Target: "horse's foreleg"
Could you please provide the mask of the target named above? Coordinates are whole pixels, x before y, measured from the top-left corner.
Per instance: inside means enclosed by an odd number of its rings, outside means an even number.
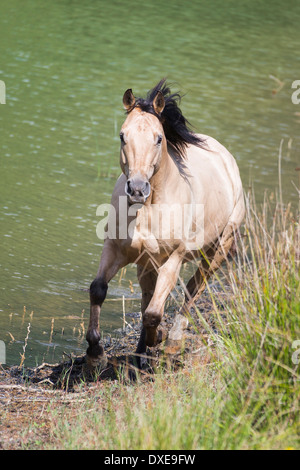
[[[137,269],[137,273],[140,286],[141,286],[142,294],[141,308],[142,316],[144,316],[146,310],[153,296],[155,290],[158,274],[156,270],[148,270],[143,266],[138,265]],[[136,351],[137,354],[144,354],[146,351],[146,331],[144,326],[142,327],[141,333],[138,345]]]
[[[157,328],[160,323],[163,314],[165,301],[172,290],[175,287],[178,277],[183,258],[182,250],[178,249],[172,253],[168,259],[158,270],[158,275],[155,289],[152,297],[143,315],[143,326],[145,330],[145,342],[147,346],[154,346],[157,342]]]
[[[109,282],[123,265],[123,258],[111,241],[109,239],[105,242],[102,254],[99,269],[96,277],[90,286],[90,319],[86,337],[89,345],[87,352],[87,361],[90,367],[100,366],[103,367],[106,365],[106,358],[103,347],[100,343],[100,335],[99,320],[101,307],[106,297]]]

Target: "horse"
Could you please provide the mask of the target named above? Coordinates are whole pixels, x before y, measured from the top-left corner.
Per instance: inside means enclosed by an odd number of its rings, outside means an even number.
[[[137,275],[142,293],[141,301],[142,327],[136,350],[137,359],[146,353],[147,347],[153,347],[163,340],[177,340],[188,324],[187,315],[192,304],[204,290],[208,279],[227,257],[245,214],[243,189],[238,167],[234,158],[226,148],[213,138],[202,134],[196,134],[180,109],[181,93],[172,93],[166,79],[162,79],[143,99],[135,97],[131,89],[124,91],[123,100],[126,116],[120,132],[120,164],[122,172],[115,185],[111,198],[112,216],[107,220],[116,223],[116,229],[107,233],[97,274],[90,286],[90,318],[86,338],[88,345],[86,357],[90,367],[105,367],[107,360],[100,338],[99,320],[101,307],[106,297],[109,282],[117,273],[119,269],[130,263],[137,264]],[[185,286],[185,300],[176,317],[168,338],[160,326],[167,298],[176,285],[182,264],[197,259],[196,271]],[[135,205],[138,209],[120,224],[120,220],[126,211],[130,212]],[[190,208],[187,215],[182,215],[184,206]],[[175,204],[177,209],[171,213],[167,210]],[[127,203],[121,207],[119,202],[122,198]],[[129,230],[124,234],[124,223]]]

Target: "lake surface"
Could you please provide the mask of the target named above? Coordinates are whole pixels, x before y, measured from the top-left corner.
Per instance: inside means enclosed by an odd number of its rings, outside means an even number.
[[[1,245],[0,266],[0,339],[6,343],[8,365],[19,364],[26,337],[25,362],[27,366],[60,360],[63,352],[80,354],[86,349],[85,334],[88,322],[88,287],[97,270],[102,244],[96,235],[96,208],[100,204],[108,202],[119,171],[119,130],[124,118],[122,95],[130,87],[137,96],[143,96],[163,77],[167,77],[175,90],[185,93],[181,108],[197,131],[213,136],[225,145],[237,159],[245,188],[254,183],[257,201],[262,201],[265,189],[270,193],[278,190],[278,150],[283,138],[282,179],[284,199],[296,204],[300,173],[294,170],[300,166],[300,106],[292,103],[292,83],[300,78],[300,3],[295,1],[197,1],[187,2],[175,0],[141,2],[131,1],[54,0],[47,2],[11,0],[0,5],[0,79],[6,83],[6,105],[0,105],[0,235]],[[122,326],[123,295],[126,313],[139,312],[139,289],[134,268],[130,266],[111,282],[108,297],[102,311],[102,327],[104,334]]]

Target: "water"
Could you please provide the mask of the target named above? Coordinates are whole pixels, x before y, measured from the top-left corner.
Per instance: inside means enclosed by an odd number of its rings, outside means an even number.
[[[292,82],[300,78],[299,36],[300,2],[233,1],[189,2],[174,0],[143,3],[136,1],[79,1],[55,0],[48,2],[12,0],[1,4],[0,29],[0,79],[6,83],[6,105],[0,105],[0,159],[1,163],[0,236],[1,243],[0,302],[0,339],[6,342],[8,364],[19,364],[26,336],[25,366],[60,359],[63,352],[82,353],[86,346],[84,338],[88,320],[88,295],[86,291],[97,270],[102,243],[96,236],[96,206],[109,200],[119,169],[119,129],[123,121],[122,95],[130,86],[137,96],[142,95],[164,76],[186,95],[182,103],[183,112],[193,124],[196,130],[216,137],[236,156],[245,188],[253,182],[258,200],[262,200],[264,191],[276,192],[278,183],[278,148],[283,138],[282,180],[284,200],[297,202],[295,185],[299,187],[299,174],[294,169],[300,166],[300,107],[291,102]],[[128,267],[126,274],[113,280],[101,315],[104,334],[122,326],[122,300],[122,295],[135,300],[125,302],[126,312],[139,311],[139,291],[134,268]],[[278,83],[271,75],[285,83],[277,93]]]

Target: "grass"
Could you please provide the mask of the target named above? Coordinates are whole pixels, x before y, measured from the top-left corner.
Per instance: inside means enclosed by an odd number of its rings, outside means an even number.
[[[143,449],[147,450],[242,449],[287,449],[299,447],[299,400],[300,396],[299,367],[300,353],[294,348],[300,338],[299,318],[300,312],[300,238],[299,215],[293,215],[290,207],[284,207],[281,200],[275,204],[266,198],[261,208],[257,207],[253,197],[247,196],[246,201],[246,217],[235,260],[227,265],[222,275],[216,274],[227,295],[228,301],[221,308],[215,293],[208,288],[213,300],[215,321],[218,333],[205,323],[210,337],[213,341],[213,347],[207,348],[203,358],[191,367],[187,365],[178,372],[162,371],[157,373],[154,380],[145,382],[140,380],[131,385],[123,381],[99,382],[86,400],[66,406],[50,407],[50,441],[38,447],[57,449]]]

